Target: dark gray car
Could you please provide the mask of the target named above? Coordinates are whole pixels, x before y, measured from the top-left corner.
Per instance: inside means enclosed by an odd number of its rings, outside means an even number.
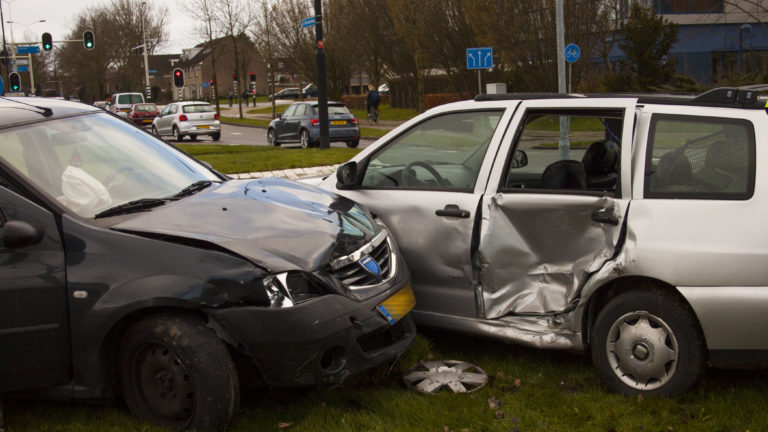
[[[271,122],[267,131],[267,141],[274,146],[278,146],[284,143],[300,143],[303,148],[315,147],[319,144],[320,132],[319,110],[317,100],[308,102],[297,102],[288,107],[284,112]],[[355,148],[359,145],[360,135],[358,120],[343,103],[335,102],[328,102],[328,107],[330,142],[345,142],[349,148]]]
[[[238,407],[240,383],[284,387],[340,384],[354,374],[396,358],[413,340],[415,329],[408,313],[414,303],[408,271],[387,229],[352,201],[307,185],[276,179],[245,181],[230,180],[162,141],[100,109],[62,101],[5,97],[0,104],[0,396],[10,398],[12,391],[31,390],[42,397],[123,398],[136,418],[176,429],[225,430]]]

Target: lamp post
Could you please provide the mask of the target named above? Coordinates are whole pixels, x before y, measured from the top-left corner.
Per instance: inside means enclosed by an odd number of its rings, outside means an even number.
[[[145,95],[147,100],[150,101],[151,99],[151,90],[149,78],[148,59],[147,46],[146,42],[145,21],[144,19],[146,11],[145,10],[146,5],[146,1],[142,1],[141,18],[141,22],[143,42],[143,52],[145,72]]]

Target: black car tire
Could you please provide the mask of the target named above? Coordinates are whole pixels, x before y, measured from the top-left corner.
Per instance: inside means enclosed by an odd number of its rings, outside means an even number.
[[[272,146],[280,146],[280,144],[277,140],[275,134],[274,129],[270,128],[267,132],[267,139],[268,143]]]
[[[214,142],[215,141],[219,141],[221,137],[221,134],[219,133],[215,133],[211,136]]]
[[[156,136],[160,136],[155,126],[152,126],[151,131],[152,134]]]
[[[622,294],[610,300],[600,312],[593,327],[591,339],[591,356],[597,372],[610,390],[625,395],[639,394],[672,396],[685,392],[701,377],[706,365],[706,352],[700,328],[690,307],[680,299],[656,288],[647,287],[642,290],[633,290]]]
[[[205,431],[227,429],[231,422],[239,405],[239,383],[234,365],[225,345],[201,319],[184,313],[164,313],[150,316],[137,322],[125,333],[121,345],[118,363],[122,393],[131,413],[138,419],[173,429],[189,429]]]
[[[346,144],[348,148],[357,148],[359,144],[360,141],[358,140],[349,140],[351,141],[347,141]]]
[[[197,135],[190,135],[190,140],[193,141],[197,141],[198,137]]]
[[[182,141],[184,137],[179,131],[178,128],[174,126],[173,129],[173,134],[175,141]]]
[[[309,148],[313,146],[313,144],[311,140],[310,139],[309,133],[306,129],[302,129],[300,133],[300,139],[301,147],[304,148]]]

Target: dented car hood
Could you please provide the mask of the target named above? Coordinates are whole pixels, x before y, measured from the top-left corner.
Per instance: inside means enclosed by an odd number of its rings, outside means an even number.
[[[334,259],[351,253],[363,246],[381,229],[363,209],[350,200],[308,185],[277,178],[256,180],[234,180],[212,185],[198,193],[145,212],[133,214],[129,219],[114,225],[112,229],[161,238],[171,236],[176,242],[191,239],[225,249],[241,256],[270,271],[279,272],[294,270],[313,271],[329,263]]]

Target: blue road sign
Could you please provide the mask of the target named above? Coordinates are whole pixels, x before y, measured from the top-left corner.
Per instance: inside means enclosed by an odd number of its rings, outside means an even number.
[[[570,43],[565,48],[565,60],[570,63],[576,62],[580,57],[580,49],[578,45],[574,43]]]
[[[17,72],[29,72],[29,70],[28,66],[17,66],[16,71]]]
[[[40,47],[36,45],[32,45],[30,46],[17,46],[17,54],[35,54],[40,53]]]
[[[304,28],[311,27],[316,25],[316,17],[312,17],[303,19],[301,22],[301,27]]]
[[[470,48],[466,49],[467,69],[489,69],[493,67],[493,51],[492,47],[483,47],[479,48]]]
[[[0,79],[0,94],[3,94],[4,92],[4,84],[1,76]]]

